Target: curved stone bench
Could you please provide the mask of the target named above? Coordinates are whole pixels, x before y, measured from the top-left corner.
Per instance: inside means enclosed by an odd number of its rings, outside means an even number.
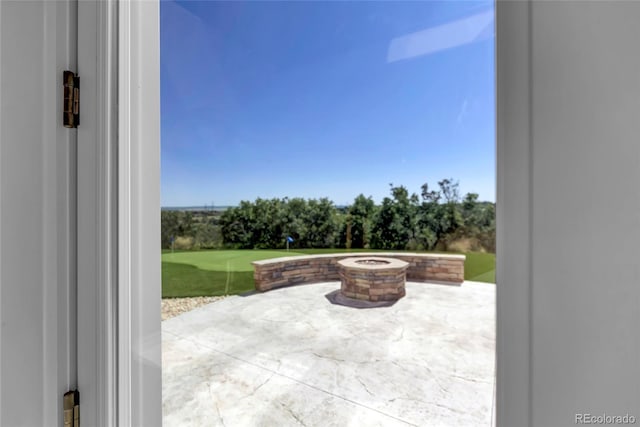
[[[360,257],[377,257],[396,258],[409,263],[406,274],[406,281],[423,282],[432,282],[455,285],[460,285],[464,280],[464,255],[393,252],[353,252],[347,253],[306,255],[276,258],[252,262],[254,269],[255,288],[259,291],[265,291],[280,287],[306,283],[336,281],[340,280],[338,270],[338,261],[345,258]]]

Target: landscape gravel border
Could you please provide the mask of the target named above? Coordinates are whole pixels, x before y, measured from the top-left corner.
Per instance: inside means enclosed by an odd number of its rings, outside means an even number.
[[[216,302],[227,297],[228,296],[215,296],[211,297],[198,297],[176,298],[163,298],[161,305],[161,319],[164,320],[174,317],[204,305]]]

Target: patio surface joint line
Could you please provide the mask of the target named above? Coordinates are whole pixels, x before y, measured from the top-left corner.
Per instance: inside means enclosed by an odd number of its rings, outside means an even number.
[[[310,384],[304,382],[297,379],[273,370],[267,367],[251,362],[223,351],[219,350],[190,338],[182,336],[168,330],[164,330],[163,333],[168,333],[178,338],[190,341],[195,344],[209,349],[218,353],[263,370],[268,371],[274,374],[287,379],[329,395],[366,409],[376,412],[380,414],[411,426],[418,427],[418,425],[389,414],[339,395]]]

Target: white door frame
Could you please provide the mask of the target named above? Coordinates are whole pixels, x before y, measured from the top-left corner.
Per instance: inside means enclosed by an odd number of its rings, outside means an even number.
[[[119,82],[118,200],[118,264],[118,305],[119,425],[162,425],[161,398],[161,336],[160,191],[160,54],[159,1],[120,2],[119,15]]]
[[[117,412],[117,360],[115,356],[117,341],[116,319],[117,295],[115,287],[117,267],[116,261],[117,199],[116,187],[117,119],[117,15],[117,2],[112,0],[79,0],[78,11],[78,74],[81,80],[80,123],[78,130],[77,180],[78,184],[77,206],[78,260],[77,279],[78,285],[78,388],[81,394],[82,424],[104,426],[114,425]]]
[[[159,1],[79,0],[78,72],[82,80],[81,123],[79,128],[78,175],[78,384],[81,395],[83,424],[100,426],[121,425],[161,425],[160,301],[161,297],[160,260],[160,191],[159,156],[160,152]]]
[[[79,217],[79,233],[95,238],[96,246],[86,245],[86,249],[95,251],[99,263],[86,269],[98,288],[82,297],[96,302],[90,306],[98,315],[88,328],[98,332],[96,342],[82,345],[80,351],[102,350],[81,372],[93,382],[80,383],[82,388],[96,384],[96,411],[105,425],[117,419],[119,425],[161,425],[161,388],[160,307],[161,291],[159,239],[160,219],[160,152],[159,1],[109,1],[85,6],[88,15],[81,14],[81,35],[80,52],[91,52],[91,42],[82,40],[83,21],[95,12],[97,22],[94,53],[98,53],[96,91],[97,103],[109,107],[98,112],[94,138],[103,143],[92,154],[98,161],[85,166],[97,170],[96,180],[80,191],[90,192],[89,187],[98,189],[95,199],[85,207],[98,222],[93,233]],[[531,243],[530,224],[531,164],[529,60],[530,42],[529,25],[530,1],[496,3],[497,177],[497,425],[530,425],[530,323]],[[117,168],[113,151],[106,149],[109,143],[117,147]],[[115,241],[117,245],[117,276],[113,275],[115,262]],[[112,96],[116,79],[118,99]],[[87,417],[86,403],[83,399],[83,417]],[[117,114],[117,138],[113,126]],[[83,90],[83,107],[88,100]],[[117,304],[113,296],[117,286]],[[117,361],[117,382],[114,367]],[[79,255],[84,248],[79,243]]]
[[[496,153],[497,157],[496,231],[496,426],[533,426],[531,415],[531,281],[533,273],[531,259],[532,229],[531,225],[532,165],[530,58],[531,42],[530,23],[531,1],[496,1],[496,61]]]

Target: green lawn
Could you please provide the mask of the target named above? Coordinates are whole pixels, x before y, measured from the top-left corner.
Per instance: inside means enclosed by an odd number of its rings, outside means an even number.
[[[465,268],[465,280],[482,282],[495,283],[495,254],[487,253],[466,253]]]
[[[242,293],[254,289],[252,261],[287,256],[322,253],[348,252],[340,249],[296,249],[288,252],[281,250],[225,250],[183,251],[179,252],[163,251],[162,256],[162,297],[211,296]],[[467,253],[465,264],[465,280],[495,283],[495,255],[483,253]],[[376,252],[371,250],[353,250],[350,252]]]

